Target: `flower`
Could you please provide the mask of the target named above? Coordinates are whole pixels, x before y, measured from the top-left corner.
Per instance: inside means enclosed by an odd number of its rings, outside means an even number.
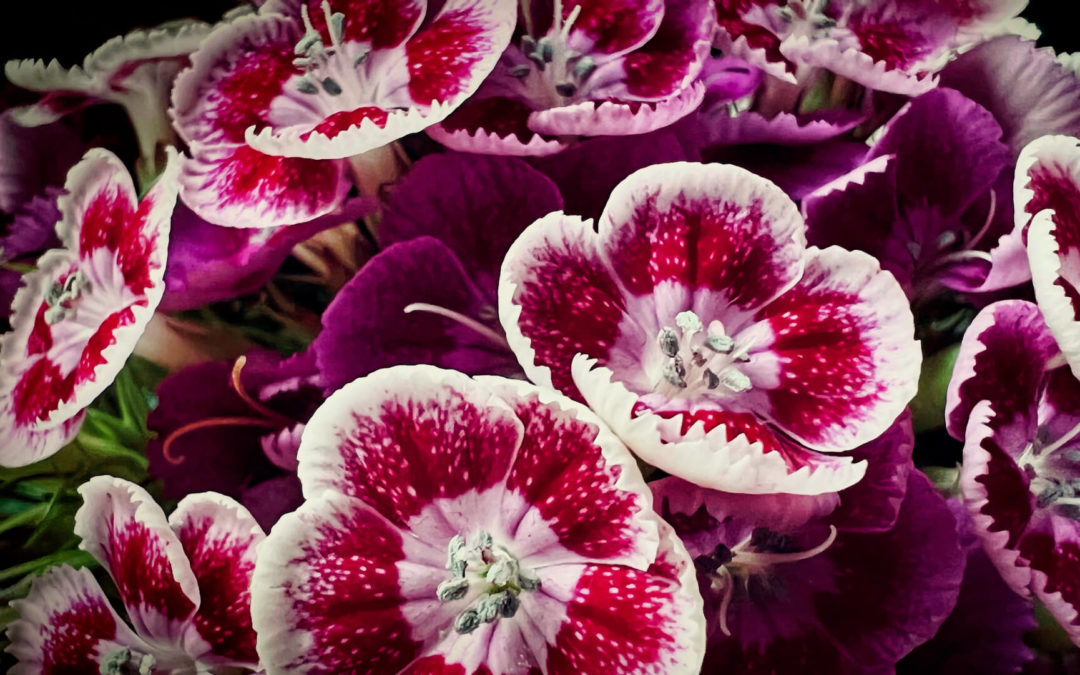
[[[556,0],[553,7],[550,3],[523,3],[517,44],[509,45],[493,72],[473,98],[442,123],[427,130],[430,136],[454,149],[495,154],[528,155],[551,155],[567,147],[567,137],[642,134],[668,125],[693,111],[702,101],[705,87],[694,82],[708,53],[716,18],[710,0],[666,0],[585,2]]]
[[[257,15],[243,16],[217,28],[193,57],[193,65],[178,78],[173,94],[173,115],[177,129],[192,151],[182,168],[183,199],[195,212],[212,223],[228,226],[263,227],[307,221],[335,209],[349,189],[346,159],[374,149],[442,120],[478,87],[511,37],[516,4],[510,0],[448,0],[429,17],[425,0],[276,0],[262,6]]]
[[[157,389],[159,404],[148,416],[147,427],[158,434],[147,445],[150,475],[162,481],[164,497],[171,499],[210,490],[238,499],[267,530],[282,514],[296,508],[302,502],[296,475],[296,454],[305,423],[323,399],[323,384],[310,351],[287,359],[266,350],[252,350],[231,363],[218,361],[192,365],[164,379]],[[276,488],[268,493],[258,487],[271,482]]]
[[[899,665],[898,673],[917,674],[968,672],[989,675],[1007,675],[1021,672],[1021,667],[1033,658],[1032,650],[1023,642],[1025,634],[1034,631],[1037,625],[1030,602],[1014,592],[1003,580],[983,548],[972,526],[970,516],[959,499],[950,498],[947,505],[957,521],[960,543],[967,557],[962,584],[955,608],[934,636],[911,652]]]
[[[672,477],[651,484],[660,511],[683,539],[695,561],[706,608],[709,636],[703,672],[850,673],[891,672],[895,663],[911,649],[934,635],[956,602],[965,563],[952,516],[927,479],[916,471],[906,476],[894,523],[882,531],[849,530],[850,514],[810,513],[768,508],[773,497],[730,495],[695,487]],[[874,492],[864,492],[859,499],[876,500]]]
[[[889,124],[857,168],[807,196],[802,203],[812,244],[834,244],[865,251],[878,258],[916,302],[940,293],[942,287],[971,292],[995,291],[1027,281],[1029,272],[1018,237],[1009,236],[1013,229],[1009,179],[1012,163],[999,126],[990,113],[952,89],[939,88],[913,100]]]
[[[639,457],[662,470],[701,485],[732,492],[818,494],[837,491],[860,480],[866,467],[834,452],[850,450],[880,435],[894,423],[915,391],[921,358],[906,298],[894,279],[867,255],[834,247],[822,250],[804,247],[804,224],[792,202],[774,185],[735,166],[676,163],[651,166],[630,176],[613,191],[596,233],[589,222],[555,212],[531,225],[508,252],[499,285],[500,318],[512,348],[529,378],[587,403]]]
[[[1063,627],[1073,642],[1080,645],[1080,588],[1075,584],[1080,575],[1080,451],[1080,383],[1067,366],[1039,307],[1027,301],[1009,300],[988,305],[976,318],[964,337],[949,388],[947,415],[949,433],[965,442],[960,484],[965,504],[985,550],[1011,589],[1025,596],[1035,595]]]
[[[452,672],[657,673],[696,672],[702,662],[703,624],[693,568],[681,544],[651,510],[651,499],[630,454],[586,408],[523,382],[491,377],[473,379],[425,365],[384,369],[341,388],[312,416],[301,443],[299,471],[307,502],[282,518],[261,549],[252,583],[252,610],[260,657],[268,672],[339,672],[351,668],[392,672]]]
[[[12,306],[11,331],[0,338],[0,466],[23,466],[53,454],[78,432],[84,409],[111,383],[133,350],[161,298],[170,222],[177,194],[176,162],[172,159],[156,185],[139,201],[129,174],[117,158],[106,150],[94,149],[72,169],[58,204],[62,217],[56,229],[64,248],[46,252],[33,272],[26,274]]]
[[[28,597],[12,603],[21,616],[8,627],[9,650],[19,662],[10,672],[18,675],[45,672],[229,672],[230,668],[258,669],[249,613],[249,586],[257,547],[265,535],[243,507],[220,495],[209,493],[184,498],[168,519],[146,491],[133,483],[109,476],[96,476],[79,488],[85,504],[76,514],[75,532],[83,539],[80,545],[102,565],[114,581],[132,627],[122,621],[89,570],[60,566],[35,579]]]
[[[111,39],[85,58],[82,65],[65,69],[55,59],[47,64],[40,60],[9,61],[5,66],[5,74],[9,81],[24,88],[45,93],[36,103],[12,111],[13,119],[24,126],[36,126],[50,123],[85,106],[101,103],[114,103],[123,106],[134,127],[141,155],[140,177],[154,177],[164,156],[164,147],[175,139],[166,113],[170,91],[176,76],[188,63],[189,57],[211,30],[209,25],[200,21],[180,20],[151,29],[136,30],[124,36]]]
[[[363,266],[336,296],[322,316],[323,329],[312,345],[328,391],[332,391],[357,378],[386,366],[425,363],[476,374],[514,375],[520,372],[497,322],[497,280],[504,253],[525,227],[535,219],[564,205],[558,190],[551,181],[519,159],[450,153],[422,158],[393,190],[378,229],[378,243],[386,247]]]
[[[960,0],[945,2],[934,0],[884,0],[825,2],[818,0],[717,0],[719,27],[713,44],[727,55],[743,58],[776,78],[795,84],[809,77],[814,69],[821,68],[875,90],[911,95],[921,94],[936,86],[935,74],[956,51],[969,48],[990,36],[1007,31],[1009,22],[1027,5],[1025,0]]]

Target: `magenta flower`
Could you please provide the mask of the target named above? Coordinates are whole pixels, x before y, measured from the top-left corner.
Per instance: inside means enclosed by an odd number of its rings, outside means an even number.
[[[704,636],[700,599],[685,549],[651,510],[651,498],[629,452],[588,410],[558,395],[512,379],[469,377],[425,365],[388,368],[344,386],[309,421],[299,452],[306,504],[280,521],[261,549],[253,581],[252,611],[260,655],[267,672],[337,673],[352,669],[383,672],[691,673],[700,668]]]
[[[1035,596],[1061,624],[1074,643],[1080,643],[1080,542],[1080,381],[1070,372],[1039,308],[1027,301],[1004,301],[988,306],[977,316],[964,338],[948,393],[947,423],[951,434],[965,442],[960,484],[966,506],[986,551],[1009,586],[1026,597]]]
[[[12,603],[21,616],[8,627],[9,651],[19,662],[10,672],[18,675],[67,672],[225,672],[229,669],[257,670],[256,639],[250,622],[249,587],[257,547],[265,535],[245,509],[228,498],[210,492],[183,499],[169,518],[140,486],[111,476],[96,476],[79,488],[85,503],[76,515],[75,531],[82,539],[80,546],[94,556],[113,579],[131,626],[118,616],[89,570],[58,566],[34,581],[29,597]]]
[[[509,250],[500,283],[500,316],[512,349],[531,380],[588,403],[638,456],[662,470],[701,485],[731,492],[814,494],[834,492],[860,480],[866,467],[835,453],[850,450],[881,435],[896,420],[915,391],[921,357],[906,299],[896,281],[865,253],[805,247],[805,226],[791,200],[769,182],[734,166],[679,163],[648,167],[628,177],[612,194],[596,234],[590,222],[555,212],[533,224]]]
[[[84,409],[116,378],[150,319],[162,295],[169,229],[177,191],[175,156],[158,182],[140,201],[125,167],[108,151],[92,150],[69,173],[65,191],[58,203],[62,217],[56,229],[64,248],[51,250],[41,257],[35,270],[27,274],[12,306],[11,331],[0,338],[0,466],[22,466],[55,453],[78,432]]]
[[[572,137],[641,134],[668,125],[693,111],[702,101],[705,87],[694,83],[709,52],[716,17],[710,0],[668,0],[581,2],[577,0],[557,0],[553,3],[525,3],[517,43],[509,45],[495,69],[473,98],[441,124],[428,129],[430,135],[453,149],[494,154],[547,155],[563,150]]]
[[[802,200],[813,244],[835,244],[873,254],[898,279],[910,298],[924,300],[947,288],[963,292],[992,292],[1022,283],[1031,277],[1020,240],[1014,233],[1010,179],[1012,162],[999,125],[989,112],[952,89],[939,88],[913,100],[885,128],[884,134],[865,155],[861,165]]]
[[[726,54],[745,59],[772,76],[794,84],[806,79],[810,71],[819,67],[872,89],[910,95],[922,93],[936,86],[935,75],[958,49],[968,48],[989,36],[1005,32],[1008,22],[1024,8],[1027,0],[885,0],[822,2],[818,0],[717,0],[719,25],[714,44]]]
[[[183,200],[208,221],[225,226],[258,227],[303,222],[333,210],[342,200],[350,185],[346,159],[389,143],[443,119],[476,89],[510,39],[516,4],[511,0],[453,0],[435,5],[429,16],[425,0],[275,0],[261,7],[257,15],[244,16],[217,28],[193,57],[193,67],[179,76],[173,95],[175,123],[192,154],[182,167]]]
[[[893,672],[894,664],[912,649],[935,634],[956,603],[964,568],[964,555],[959,546],[953,516],[927,479],[916,471],[905,477],[900,502],[892,505],[895,522],[883,531],[851,530],[850,514],[817,514],[770,509],[772,497],[731,495],[693,487],[673,477],[652,484],[660,511],[680,535],[694,559],[704,599],[709,638],[703,672],[856,674]],[[888,503],[872,492],[864,492],[857,500],[881,503],[866,508],[875,512]]]

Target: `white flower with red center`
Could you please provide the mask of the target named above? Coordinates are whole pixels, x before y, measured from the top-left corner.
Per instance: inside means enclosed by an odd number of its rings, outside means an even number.
[[[95,148],[69,172],[64,195],[57,201],[62,217],[56,229],[64,248],[51,250],[40,258],[37,268],[24,276],[23,285],[13,301],[11,320],[12,331],[0,337],[0,466],[22,466],[54,453],[77,433],[84,409],[112,382],[133,350],[161,299],[170,225],[178,189],[176,156],[172,154],[164,173],[141,201],[123,164],[109,152]]]
[[[652,511],[651,497],[630,454],[587,409],[553,392],[503,378],[476,378],[427,366],[399,366],[351,382],[328,399],[307,424],[299,453],[299,473],[307,502],[277,523],[261,550],[253,580],[252,617],[259,636],[258,651],[268,673],[337,673],[349,671],[391,673],[692,673],[700,667],[704,646],[704,619],[693,566],[681,543]]]
[[[1045,136],[1029,143],[1020,154],[1014,180],[1014,197],[1017,228],[1026,244],[1036,299],[1045,319],[1073,373],[1080,377],[1080,140],[1067,136]]]
[[[210,32],[211,26],[200,21],[181,20],[152,29],[134,31],[124,36],[111,39],[85,58],[82,65],[66,68],[54,60],[47,64],[40,60],[9,61],[5,66],[5,75],[13,84],[44,94],[35,104],[13,109],[13,119],[24,126],[48,124],[71,112],[90,105],[108,103],[122,105],[134,127],[146,172],[154,171],[162,147],[175,140],[167,114],[169,96],[175,77],[189,62],[189,56]]]
[[[221,225],[255,227],[302,222],[335,209],[349,188],[346,159],[367,152],[438,122],[471,95],[495,65],[513,30],[516,4],[513,0],[448,0],[429,15],[426,0],[274,0],[260,8],[258,15],[245,16],[217,28],[194,56],[192,68],[179,76],[173,95],[173,115],[178,130],[192,153],[182,168],[183,200],[205,219]]]
[[[821,250],[805,246],[805,225],[792,201],[771,182],[733,166],[680,163],[648,167],[630,176],[613,191],[596,232],[589,221],[555,212],[536,222],[512,246],[504,262],[499,292],[500,317],[511,346],[530,379],[586,402],[640,458],[665,471],[704,486],[731,492],[814,494],[834,492],[860,480],[866,465],[836,453],[850,450],[879,436],[891,425],[915,393],[921,358],[908,303],[896,280],[868,255],[833,247]]]
[[[976,317],[964,337],[948,391],[947,421],[950,434],[965,442],[960,486],[966,507],[985,550],[1008,584],[1021,595],[1038,597],[1076,645],[1080,645],[1080,420],[1080,382],[1069,369],[1049,328],[1049,317],[1031,302],[1012,300],[991,304]]]
[[[452,148],[463,151],[515,155],[548,155],[564,149],[572,137],[641,134],[669,125],[694,111],[702,102],[704,86],[694,83],[709,53],[716,13],[710,0],[558,0],[551,2],[523,2],[517,43],[509,46],[490,76],[474,97],[443,123],[429,128],[429,135]]]
[[[872,89],[916,96],[936,86],[936,74],[958,50],[966,49],[991,36],[1009,31],[1010,22],[1028,4],[1021,0],[716,0],[719,25],[714,44],[726,54],[743,58],[775,77],[794,83],[805,79],[810,68],[823,68]]]
[[[79,488],[85,504],[76,514],[75,532],[83,539],[80,545],[104,567],[115,583],[131,626],[118,616],[89,570],[58,566],[34,581],[28,598],[11,603],[21,616],[8,627],[9,651],[19,662],[10,672],[16,675],[66,672],[151,673],[236,672],[235,668],[257,670],[256,636],[251,627],[249,586],[255,563],[255,548],[266,536],[247,510],[230,498],[212,492],[184,497],[169,518],[142,487],[116,477],[96,476]]]

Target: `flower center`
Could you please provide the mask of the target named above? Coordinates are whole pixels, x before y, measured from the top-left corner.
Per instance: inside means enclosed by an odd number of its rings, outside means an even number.
[[[528,34],[522,37],[521,50],[533,65],[524,62],[509,69],[513,77],[524,80],[535,71],[548,90],[555,92],[561,100],[552,102],[553,106],[561,104],[574,96],[597,67],[594,59],[571,48],[569,44],[569,34],[582,9],[580,5],[574,7],[564,21],[561,0],[555,0],[553,24],[548,34],[538,39]],[[529,6],[524,6],[524,15],[529,16]]]
[[[751,578],[767,579],[767,571],[774,565],[800,561],[814,557],[828,549],[836,540],[837,530],[831,525],[829,533],[821,544],[803,551],[789,551],[791,543],[789,538],[766,528],[755,528],[749,536],[731,548],[721,544],[710,554],[700,556],[694,560],[697,567],[711,576],[711,587],[714,592],[723,592],[720,610],[720,626],[725,635],[731,636],[727,623],[727,612],[732,599],[736,580],[742,583],[744,591],[748,593]]]
[[[46,292],[44,300],[48,308],[44,314],[45,323],[53,325],[73,315],[76,310],[76,302],[84,290],[90,286],[89,280],[83,272],[76,270],[63,279],[55,281]]]
[[[304,77],[297,82],[296,87],[299,92],[310,95],[338,97],[347,91],[358,95],[362,88],[356,71],[367,59],[371,49],[358,44],[344,44],[345,14],[332,11],[328,0],[323,0],[321,6],[331,44],[326,44],[321,33],[312,24],[306,2],[300,5],[305,32],[295,46],[296,57],[292,64],[305,73]]]
[[[454,629],[461,634],[471,633],[483,623],[490,623],[500,618],[508,618],[515,615],[519,606],[519,594],[524,591],[534,591],[540,587],[540,580],[532,571],[522,567],[517,559],[502,546],[495,545],[489,532],[479,531],[468,540],[457,534],[449,542],[446,569],[450,570],[450,578],[439,584],[435,593],[441,602],[446,603],[466,599],[468,603],[465,609],[459,613],[454,622]]]
[[[1080,520],[1080,479],[1072,479],[1060,475],[1060,466],[1055,466],[1052,458],[1057,462],[1063,461],[1072,465],[1074,469],[1080,469],[1080,451],[1074,442],[1080,434],[1080,424],[1078,424],[1053,441],[1049,441],[1046,427],[1040,427],[1037,431],[1035,439],[1026,447],[1018,460],[1018,464],[1029,478],[1029,490],[1035,495],[1039,508],[1059,507],[1063,515]]]
[[[127,647],[108,654],[101,664],[100,671],[103,675],[148,675],[152,673],[156,664],[156,660],[153,655],[134,652]]]
[[[749,353],[754,341],[746,341],[740,344],[726,334],[723,323],[713,320],[706,329],[701,319],[692,311],[679,312],[675,319],[676,327],[666,326],[661,329],[657,337],[658,346],[665,360],[654,390],[672,397],[691,397],[710,392],[723,397],[747,391],[753,386],[750,379],[739,367],[750,360]]]

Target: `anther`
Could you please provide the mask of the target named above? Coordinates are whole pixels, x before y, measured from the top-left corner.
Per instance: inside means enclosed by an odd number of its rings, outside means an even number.
[[[733,368],[728,368],[719,375],[720,382],[728,389],[736,393],[741,393],[749,390],[752,386],[750,379],[740,371]]]
[[[442,602],[448,602],[460,599],[466,595],[469,587],[469,581],[463,576],[443,581],[438,585],[436,593],[438,599]]]
[[[711,335],[706,338],[704,343],[705,347],[714,352],[725,354],[731,353],[734,348],[734,340],[726,335]]]
[[[660,349],[665,356],[672,358],[678,355],[680,346],[677,334],[671,327],[663,327],[657,337]]]
[[[332,96],[337,96],[341,94],[343,90],[339,84],[333,79],[329,77],[325,77],[321,83],[323,88],[326,93]]]
[[[520,64],[509,69],[510,76],[518,79],[522,79],[528,76],[532,69],[526,64]]]
[[[703,373],[703,379],[708,390],[715,390],[720,384],[720,377],[707,368]]]
[[[303,79],[297,83],[297,90],[305,94],[317,94],[319,90],[317,86],[313,83],[305,79]]]
[[[468,634],[476,630],[481,625],[481,620],[478,612],[474,609],[468,609],[463,612],[455,619],[454,626],[455,631],[461,634]]]
[[[694,312],[688,311],[684,311],[677,314],[675,318],[676,325],[686,334],[693,333],[703,330],[704,326],[702,321]]]
[[[684,364],[679,356],[674,356],[664,367],[663,372],[663,376],[667,382],[680,388],[686,388],[687,384],[685,380],[686,370]]]
[[[597,65],[591,57],[585,56],[577,60],[574,66],[574,75],[580,82],[585,80],[596,70]]]

